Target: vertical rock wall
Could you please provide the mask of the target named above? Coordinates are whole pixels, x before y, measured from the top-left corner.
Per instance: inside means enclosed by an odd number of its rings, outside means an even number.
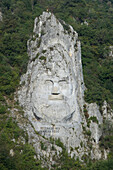
[[[81,47],[80,42],[78,39],[78,35],[71,26],[66,24],[62,21],[59,22],[53,14],[44,12],[40,17],[35,19],[33,34],[32,38],[27,42],[28,49],[28,53],[30,57],[26,74],[21,77],[20,87],[18,93],[18,99],[20,104],[24,109],[25,113],[24,116],[26,116],[36,132],[43,136],[47,137],[60,138],[61,140],[67,148],[72,157],[78,157],[82,158],[84,154],[89,155],[93,158],[99,159],[102,155],[98,145],[101,134],[102,134],[100,126],[102,124],[103,120],[102,116],[99,111],[99,107],[95,104],[86,104],[84,101],[84,85],[82,69],[81,54]],[[36,150],[38,145],[35,139],[35,143],[34,145]],[[90,145],[92,145],[92,150],[90,149]],[[29,131],[29,128],[26,130]]]

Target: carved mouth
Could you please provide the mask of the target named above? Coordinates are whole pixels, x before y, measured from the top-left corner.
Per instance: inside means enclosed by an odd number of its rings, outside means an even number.
[[[56,94],[52,95],[49,95],[48,99],[51,100],[63,100],[64,98],[64,96],[60,94],[56,95],[58,94],[54,95]]]

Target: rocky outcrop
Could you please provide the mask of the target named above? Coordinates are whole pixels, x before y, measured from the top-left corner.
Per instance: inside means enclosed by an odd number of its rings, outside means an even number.
[[[78,157],[82,160],[86,154],[86,156],[90,155],[92,159],[99,159],[103,156],[99,148],[99,140],[102,134],[101,127],[102,122],[103,124],[103,117],[100,112],[97,104],[89,104],[85,103],[84,98],[84,85],[82,69],[81,54],[81,47],[77,32],[73,30],[71,26],[66,24],[63,20],[59,22],[53,14],[45,12],[39,17],[35,19],[33,34],[32,38],[28,40],[27,47],[28,45],[28,53],[30,57],[26,74],[21,77],[20,86],[18,92],[18,96],[19,104],[23,107],[25,112],[23,116],[27,118],[30,125],[26,126],[29,137],[30,142],[32,142],[38,155],[41,152],[37,149],[39,145],[39,136],[37,139],[37,133],[47,138],[51,137],[56,139],[60,138],[66,147],[70,155],[76,158]],[[35,140],[30,139],[31,134],[33,134],[33,139]]]
[[[0,10],[0,20],[2,23],[3,19],[2,12]]]
[[[109,58],[110,57],[112,57],[113,59],[113,46],[108,47],[110,48]]]
[[[34,33],[33,38],[28,41],[28,53],[30,57],[30,61],[28,65],[28,70],[26,74],[22,78],[21,83],[25,82],[25,85],[21,88],[22,92],[19,96],[19,100],[22,105],[26,107],[29,111],[33,113],[33,116],[30,112],[31,119],[35,115],[39,120],[44,121],[51,123],[54,123],[70,121],[70,119],[76,120],[77,122],[81,122],[81,117],[80,110],[82,110],[84,90],[84,85],[83,80],[81,58],[81,52],[80,43],[78,39],[78,34],[74,31],[72,27],[67,25],[63,22],[63,26],[56,18],[53,14],[49,13],[44,13],[39,19],[37,17],[35,20],[34,29]],[[64,24],[67,30],[66,31],[63,27]]]
[[[103,117],[104,119],[112,122],[113,124],[113,111],[110,106],[105,100],[102,107]]]

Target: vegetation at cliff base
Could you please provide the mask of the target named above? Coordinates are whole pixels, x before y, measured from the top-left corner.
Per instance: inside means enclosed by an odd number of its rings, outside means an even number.
[[[28,170],[32,169],[35,170],[40,170],[44,168],[41,168],[41,162],[36,160],[34,157],[35,156],[36,156],[34,149],[29,143],[28,145],[28,137],[26,133],[18,127],[14,120],[11,118],[9,118],[7,114],[1,114],[0,117],[0,170],[21,170],[19,169]]]

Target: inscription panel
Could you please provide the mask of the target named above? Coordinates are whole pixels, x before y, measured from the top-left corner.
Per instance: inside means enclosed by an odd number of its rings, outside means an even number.
[[[60,130],[60,127],[56,127],[46,126],[42,126],[44,127],[40,127],[39,133],[42,134],[46,135],[47,133],[47,135],[50,134],[50,135],[55,134],[59,134]]]

